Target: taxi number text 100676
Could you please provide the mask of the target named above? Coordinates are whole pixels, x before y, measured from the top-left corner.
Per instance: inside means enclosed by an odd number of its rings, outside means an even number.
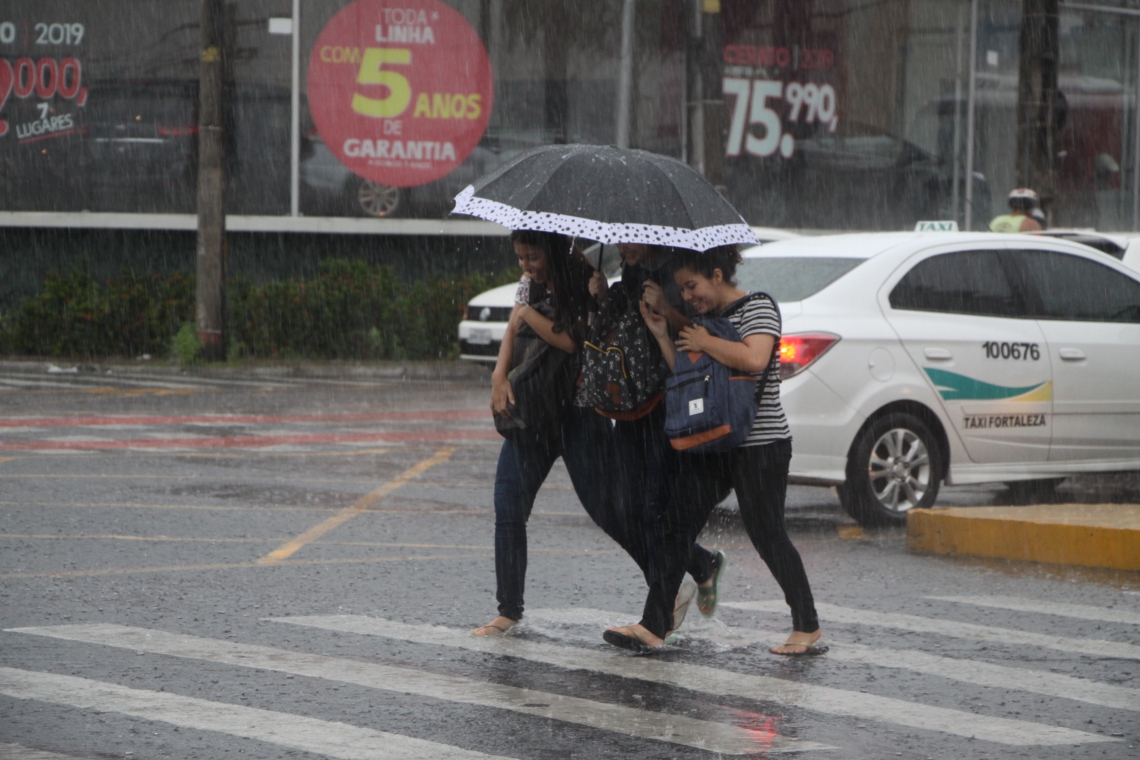
[[[987,341],[982,344],[987,359],[1040,360],[1039,346],[1035,343],[1026,343]]]

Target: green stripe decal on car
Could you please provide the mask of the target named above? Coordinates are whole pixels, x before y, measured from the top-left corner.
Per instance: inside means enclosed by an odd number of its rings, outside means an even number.
[[[1018,399],[1028,401],[1051,400],[1051,385],[1049,381],[1023,387],[1009,387],[989,383],[940,369],[923,368],[944,400],[994,400],[1011,399],[1022,396],[1028,396],[1028,398]]]

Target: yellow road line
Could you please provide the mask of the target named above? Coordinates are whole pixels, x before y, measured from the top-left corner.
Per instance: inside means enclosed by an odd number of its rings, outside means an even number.
[[[343,558],[298,560],[284,560],[270,565],[259,561],[248,562],[105,569],[51,572],[9,573],[0,574],[0,580],[45,578],[90,577],[153,573],[236,569],[254,569],[270,567],[274,568],[316,566],[335,564],[369,564],[391,562],[483,559],[494,555],[492,551],[461,554],[419,555],[389,557]],[[530,550],[530,555],[557,555],[564,554],[584,555],[621,554],[622,549],[591,550],[593,549],[566,549]]]
[[[16,458],[14,457],[3,457],[1,458],[0,459],[0,463],[9,462],[7,461],[11,461]]]
[[[410,468],[395,478],[362,497],[357,502],[325,521],[311,528],[257,561],[262,564],[272,564],[288,558],[301,548],[354,517],[365,511],[371,506],[419,475],[435,466],[448,460],[457,449],[453,447],[443,447],[431,456]]]

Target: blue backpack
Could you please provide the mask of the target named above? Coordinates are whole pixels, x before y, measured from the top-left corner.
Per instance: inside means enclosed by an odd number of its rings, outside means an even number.
[[[677,352],[673,374],[666,382],[666,411],[665,432],[675,450],[693,453],[709,453],[729,451],[741,445],[750,433],[757,411],[758,403],[768,379],[770,363],[759,381],[752,375],[741,374],[701,352]],[[780,313],[774,299],[764,293],[753,293],[729,305],[719,316],[698,318],[695,322],[706,328],[713,336],[735,342],[741,342],[738,332],[725,316],[755,297],[767,298]]]

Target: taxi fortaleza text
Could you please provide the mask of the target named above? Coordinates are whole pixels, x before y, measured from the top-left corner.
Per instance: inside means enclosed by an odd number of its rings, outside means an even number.
[[[963,427],[968,429],[983,428],[1016,427],[1044,427],[1047,423],[1045,414],[1021,414],[1019,415],[977,415],[964,417]]]

